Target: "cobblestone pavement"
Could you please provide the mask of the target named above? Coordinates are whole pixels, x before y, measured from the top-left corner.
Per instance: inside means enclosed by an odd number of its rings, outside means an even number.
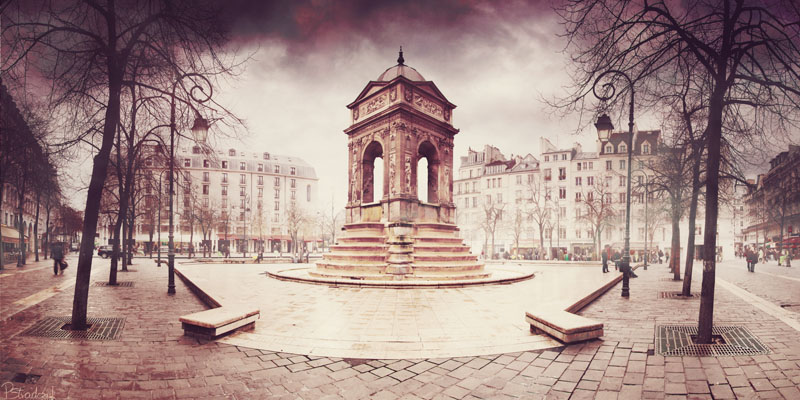
[[[73,292],[65,289],[13,315],[4,312],[0,327],[0,385],[0,398],[22,398],[27,397],[91,399],[98,398],[160,398],[396,399],[609,398],[613,399],[666,398],[800,398],[800,333],[718,285],[714,323],[745,325],[772,350],[769,355],[725,357],[664,357],[653,353],[655,324],[696,322],[699,300],[659,299],[658,291],[679,290],[681,283],[669,281],[666,267],[655,265],[631,281],[631,298],[621,299],[619,285],[582,311],[583,315],[605,321],[605,336],[599,340],[541,351],[436,359],[379,360],[328,358],[266,351],[183,338],[177,317],[206,308],[179,280],[176,296],[166,296],[166,268],[157,268],[148,261],[138,261],[132,272],[120,273],[120,281],[134,281],[134,287],[91,287],[89,317],[125,317],[125,326],[119,341],[73,341],[21,336],[21,332],[45,316],[69,316]],[[52,270],[44,269],[0,278],[3,303],[24,298],[53,286],[53,279],[73,279],[74,275],[52,278]],[[755,287],[769,288],[777,278],[757,273],[746,279]],[[108,261],[95,260],[94,280],[107,277]],[[28,383],[13,382],[18,373],[32,374]],[[723,264],[719,275],[730,279]],[[798,292],[799,282],[788,289]]]

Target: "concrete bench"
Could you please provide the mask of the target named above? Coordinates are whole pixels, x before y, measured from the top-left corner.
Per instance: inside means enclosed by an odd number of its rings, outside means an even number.
[[[156,266],[160,267],[162,263],[163,264],[168,265],[168,260],[164,259],[162,260],[154,260],[154,262],[158,265]]]
[[[237,260],[229,259],[225,259],[224,258],[223,263],[232,264],[243,264],[247,261],[245,260]]]
[[[603,336],[603,323],[558,309],[539,309],[532,312],[526,312],[526,321],[530,324],[532,332],[535,329],[542,331],[564,343],[570,343],[597,338]]]
[[[249,329],[253,327],[256,319],[260,318],[260,310],[251,308],[225,307],[219,307],[195,313],[180,317],[180,321],[184,330],[184,335],[198,337],[210,340],[215,339],[225,334],[238,329]]]

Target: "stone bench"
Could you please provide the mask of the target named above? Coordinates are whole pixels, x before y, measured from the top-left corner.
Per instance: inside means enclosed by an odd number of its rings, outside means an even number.
[[[232,331],[239,329],[249,329],[253,327],[256,319],[260,318],[260,310],[252,308],[230,307],[218,307],[215,308],[191,314],[180,317],[180,321],[184,330],[184,334],[188,336],[193,336],[205,339],[212,340]]]
[[[224,258],[223,263],[230,264],[242,264],[246,263],[246,260],[237,260],[229,259],[225,259]]]
[[[160,267],[162,263],[163,264],[168,265],[168,260],[164,259],[160,260],[154,260],[154,262],[158,265],[156,266]]]
[[[603,336],[603,323],[562,310],[558,309],[540,309],[530,312],[526,312],[526,320],[530,325],[532,332],[536,329],[542,331],[564,343],[570,343],[597,338]]]

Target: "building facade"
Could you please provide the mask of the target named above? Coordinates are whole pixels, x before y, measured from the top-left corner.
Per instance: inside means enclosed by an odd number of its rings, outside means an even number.
[[[318,212],[318,180],[314,168],[302,158],[233,148],[222,150],[194,146],[176,148],[175,160],[177,168],[174,200],[176,249],[185,250],[190,243],[198,253],[205,243],[213,251],[221,251],[227,246],[231,252],[293,252],[290,234],[293,229],[299,230],[298,238],[310,250],[316,249],[321,231],[314,221]],[[136,225],[136,241],[145,244],[158,242],[159,226],[161,246],[166,246],[168,238],[168,182],[164,171],[168,170],[159,149],[154,147],[150,149],[142,177],[145,215]],[[159,204],[161,209],[159,224],[158,217]]]
[[[512,255],[535,258],[549,258],[569,256],[579,259],[594,257],[598,233],[600,246],[609,245],[619,250],[624,246],[628,163],[626,132],[614,132],[606,139],[596,141],[596,151],[586,153],[578,143],[566,148],[558,148],[545,138],[541,139],[539,156],[512,156],[507,159],[497,147],[488,145],[481,151],[471,149],[463,156],[454,185],[457,220],[466,242],[473,247],[473,251],[486,254],[490,244],[491,232],[486,229],[489,204],[502,210],[495,234],[495,246],[491,252],[497,256]],[[644,255],[646,237],[648,250],[659,249],[667,252],[670,247],[672,230],[666,210],[666,204],[649,184],[653,178],[652,167],[661,145],[659,130],[636,132],[632,155],[630,248],[635,252],[634,260]],[[733,255],[735,239],[734,229],[720,228],[719,245],[724,248],[723,253]],[[703,236],[703,212],[699,209],[695,230],[696,255],[702,254]],[[734,219],[742,216],[726,208],[720,214],[720,227],[734,226]],[[688,223],[685,216],[681,223],[682,242],[685,242]]]
[[[794,146],[790,145],[788,150],[780,153],[770,161],[770,168],[766,173],[758,175],[756,179],[748,182],[747,187],[742,189],[744,193],[740,202],[740,219],[742,244],[753,248],[775,250],[779,248],[797,251],[800,247],[800,146]]]

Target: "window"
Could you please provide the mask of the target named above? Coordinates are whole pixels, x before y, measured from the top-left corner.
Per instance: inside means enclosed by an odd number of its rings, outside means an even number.
[[[201,152],[200,147],[198,146],[194,146],[192,149],[192,153],[195,154],[200,154]]]
[[[612,198],[610,193],[606,193],[604,197],[604,202],[607,204],[611,204],[612,202]]]
[[[209,185],[203,185],[202,190],[203,195],[208,195],[209,193]]]
[[[566,239],[566,228],[562,227],[559,227],[559,238],[562,239]]]
[[[497,196],[497,201],[498,203],[502,203],[502,193],[497,193],[496,198]]]
[[[560,168],[559,169],[559,180],[565,180],[567,176],[566,173],[566,168],[564,167]]]
[[[606,176],[605,179],[605,187],[609,187],[611,186],[611,182],[612,178],[611,176]]]
[[[263,172],[264,167],[263,163],[258,163],[257,166],[257,171],[259,172]]]
[[[272,221],[277,223],[278,222],[280,221],[280,214],[278,213],[274,213],[273,218],[273,220]]]
[[[627,153],[627,146],[623,143],[622,142],[619,146],[619,152],[622,153]]]
[[[269,160],[270,158],[270,154],[266,152],[264,153],[263,154],[263,159],[265,160]]]
[[[550,181],[552,178],[552,172],[550,168],[544,170],[544,180],[546,181]]]
[[[244,185],[245,183],[246,185],[246,175],[244,174],[240,174],[240,184]]]
[[[619,176],[619,186],[624,187],[626,184],[626,177],[624,176]]]
[[[241,199],[240,200],[240,206],[243,210],[245,207],[245,199],[243,198]]]
[[[473,181],[475,182],[472,182],[472,191],[475,192],[477,191],[477,181]]]
[[[236,156],[236,152],[235,149],[229,149],[229,156],[234,157]]]
[[[228,161],[223,161],[221,163],[222,165],[222,169],[228,169]]]
[[[210,182],[210,173],[208,172],[203,172],[203,182]]]
[[[492,186],[490,186],[491,184],[490,179],[487,179],[486,182],[486,188],[490,188]]]
[[[274,205],[274,209],[275,211],[279,211],[280,209],[280,205],[278,201],[276,201]]]
[[[224,197],[221,201],[221,207],[224,208],[222,209],[227,208],[227,199],[225,198]],[[223,211],[223,215],[222,217],[223,219],[225,218],[225,214]]]
[[[522,184],[522,177],[521,175],[517,175],[516,178],[516,184]]]
[[[263,205],[263,204],[262,200],[258,200],[257,205],[257,209],[260,210],[262,209]]]
[[[280,172],[280,165],[277,165],[277,163],[274,167],[274,173],[279,174]]]
[[[210,168],[210,164],[209,160],[205,159],[203,161],[203,167],[206,168]]]
[[[582,166],[581,163],[577,163],[577,171],[581,171],[582,170]]]
[[[620,169],[623,170],[626,168],[626,160],[619,160]]]
[[[533,174],[528,174],[527,177],[527,181],[528,183],[532,183],[533,181],[533,176],[534,178]]]
[[[228,174],[226,173],[222,173],[222,183],[228,183]]]
[[[492,201],[491,195],[486,195],[486,203],[491,205]]]
[[[575,235],[576,233],[576,238],[581,238],[581,231],[580,229],[576,229]]]
[[[296,167],[291,167],[290,170],[290,175],[296,175]]]
[[[153,160],[151,158],[147,158],[145,161],[145,165],[148,167],[154,166],[153,165]]]
[[[208,207],[209,205],[209,200],[208,198],[204,198],[203,201],[203,207]]]
[[[619,202],[621,203],[625,203],[626,201],[626,193],[619,193]]]
[[[581,186],[582,184],[582,179],[583,178],[579,177],[574,178],[576,179],[576,186]]]
[[[544,161],[547,162],[549,162],[549,155],[545,155],[544,157]]]
[[[296,192],[297,191],[293,190],[291,192],[291,200],[295,200],[296,198]]]
[[[642,146],[642,153],[645,154],[649,154],[650,152],[650,146],[648,143],[644,143]]]
[[[469,208],[469,200],[471,199],[467,198],[464,198],[465,202],[465,208]]]
[[[191,159],[184,159],[184,167],[191,167]]]
[[[638,169],[642,170],[644,166],[644,162],[641,160],[639,160],[638,163]],[[652,161],[651,159],[650,161]]]
[[[240,196],[245,196],[245,187],[240,187]]]
[[[240,212],[239,219],[239,221],[244,221],[245,217],[245,212]]]
[[[593,162],[589,162],[588,165],[588,169],[591,170],[593,169]]]
[[[258,188],[258,197],[263,197],[263,188]]]
[[[502,187],[502,178],[497,178],[497,185],[498,187]]]
[[[280,197],[280,191],[279,189],[275,189],[274,193],[274,197],[275,199],[279,199]]]
[[[191,191],[191,190],[189,186],[185,186],[184,189],[184,193],[185,195],[189,195]]]
[[[552,228],[544,231],[545,237],[545,239],[550,239],[552,235]]]
[[[244,162],[240,162],[240,170],[244,171],[245,169],[246,171],[246,163]]]
[[[296,179],[290,179],[290,187],[292,188],[296,188]]]
[[[606,161],[606,170],[612,170],[612,162],[613,161],[610,160]]]
[[[613,146],[611,144],[607,144],[605,147],[605,154],[612,154],[614,153]]]
[[[562,187],[560,188],[559,189],[559,199],[566,199],[566,188]]]
[[[259,185],[263,185],[263,176],[259,175],[257,178],[257,184]]]
[[[309,185],[307,185],[307,202],[310,202],[311,200],[311,186]]]
[[[560,159],[564,160],[567,160],[567,155],[565,152],[563,155],[562,153],[562,158]]]
[[[592,186],[593,186],[594,181],[594,177],[592,176],[588,176],[587,179],[587,185]]]
[[[275,187],[279,187],[280,185],[280,179],[279,177],[275,177],[274,180],[274,185]]]
[[[462,190],[462,185],[460,182],[457,186],[457,193],[455,194],[461,194]]]
[[[472,204],[473,208],[476,207],[477,207],[477,197],[473,197],[472,200]]]
[[[578,202],[581,200],[581,192],[576,192],[575,201]]]

